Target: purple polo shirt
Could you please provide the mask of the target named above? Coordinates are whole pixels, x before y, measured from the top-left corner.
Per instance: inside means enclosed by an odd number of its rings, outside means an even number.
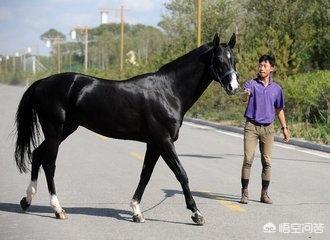
[[[272,76],[267,87],[265,87],[258,76],[256,78],[248,81],[244,85],[244,89],[249,90],[251,94],[249,99],[245,113],[245,118],[256,122],[260,124],[268,124],[272,123],[275,119],[275,110],[284,108],[284,98],[282,88],[272,80]]]

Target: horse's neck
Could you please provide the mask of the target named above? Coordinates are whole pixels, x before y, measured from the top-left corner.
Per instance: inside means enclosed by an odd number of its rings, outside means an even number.
[[[177,96],[181,100],[182,112],[184,115],[190,108],[198,99],[210,84],[212,80],[209,73],[208,64],[203,62],[199,57],[195,57],[190,61],[183,61],[173,67],[172,72],[173,72],[172,76],[173,86],[173,91]],[[205,54],[211,54],[210,52]]]

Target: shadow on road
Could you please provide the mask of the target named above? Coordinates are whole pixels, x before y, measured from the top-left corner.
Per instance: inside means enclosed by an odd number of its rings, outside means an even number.
[[[179,157],[195,158],[206,159],[220,159],[227,160],[229,156],[230,157],[232,161],[233,160],[243,161],[243,155],[241,154],[178,154]],[[284,161],[299,162],[299,163],[303,162],[310,163],[315,163],[330,164],[330,161],[328,160],[323,160],[325,161],[319,160],[313,160],[297,159],[280,157],[273,157],[271,158],[275,160]],[[260,156],[256,156],[257,159],[260,159]]]
[[[130,211],[118,209],[108,208],[104,208],[82,207],[66,207],[65,210],[68,214],[77,214],[93,216],[104,217],[110,217],[119,220],[132,222],[131,221],[132,212]],[[39,206],[31,205],[28,211],[29,212],[23,213],[19,204],[7,203],[0,203],[0,211],[7,212],[17,213],[28,214],[36,215],[44,217],[48,217],[50,216],[40,215],[40,213],[44,213],[53,214],[53,211],[50,206]],[[37,214],[34,213],[39,213]],[[55,214],[54,217],[55,219]]]
[[[192,195],[196,197],[218,200],[224,200],[234,202],[239,202],[240,200],[240,196],[236,195],[227,194],[217,193],[207,192],[191,191]],[[164,191],[165,194],[165,198],[175,196],[173,195],[177,194],[183,195],[183,192],[179,190],[163,189],[161,190]]]
[[[225,158],[218,155],[214,154],[210,155],[192,154],[178,154],[179,157],[190,157],[197,158],[212,159],[222,159]]]
[[[132,212],[130,211],[118,209],[110,208],[104,208],[82,207],[64,207],[65,211],[69,214],[78,214],[91,216],[102,217],[107,217],[114,218],[121,221],[133,222],[132,219]],[[32,215],[40,217],[52,218],[55,219],[55,216],[50,206],[37,206],[31,205],[28,212],[22,212],[21,208],[19,204],[7,203],[0,203],[0,211],[13,213],[24,214]],[[150,218],[146,218],[147,221],[160,222],[177,224],[190,225],[197,225],[192,223],[172,221],[167,220]],[[54,216],[44,215],[44,214],[51,214]],[[160,203],[153,207],[154,208],[162,203]],[[152,209],[151,207],[148,211]]]

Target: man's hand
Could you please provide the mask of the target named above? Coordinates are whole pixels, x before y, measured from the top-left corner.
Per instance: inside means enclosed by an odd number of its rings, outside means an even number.
[[[277,114],[282,127],[281,128],[283,135],[283,141],[287,143],[288,141],[289,143],[290,137],[290,133],[287,127],[285,117],[284,110],[282,109],[276,109],[276,112]]]
[[[242,93],[242,98],[241,98],[243,102],[247,102],[249,98],[249,97],[251,94],[249,90],[245,89],[243,95]]]
[[[283,133],[283,141],[287,143],[288,143],[290,139],[290,133],[287,127],[285,127],[285,129],[284,127],[282,131]]]

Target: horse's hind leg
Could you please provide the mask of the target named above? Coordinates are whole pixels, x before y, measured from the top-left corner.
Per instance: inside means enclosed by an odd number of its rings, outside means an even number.
[[[76,130],[78,126],[73,124],[62,124],[57,127],[51,126],[44,123],[42,124],[45,135],[45,139],[33,152],[32,156],[32,160],[31,181],[26,191],[26,196],[21,200],[20,204],[23,211],[27,211],[27,210],[31,204],[33,196],[37,193],[37,182],[40,166],[42,165],[44,169],[46,177],[48,188],[50,195],[50,203],[55,212],[56,217],[62,219],[66,219],[67,217],[66,213],[61,207],[57,198],[56,193],[54,181],[55,167],[55,163],[59,145],[63,140]]]
[[[54,179],[56,164],[55,165],[58,149],[61,142],[59,139],[53,138],[46,138],[45,141],[45,150],[43,153],[42,167],[43,167],[45,173],[48,189],[50,196],[50,204],[53,209],[55,212],[56,218],[61,219],[66,219],[67,217],[66,213],[65,212],[60,205],[58,198],[57,198],[55,186]]]
[[[27,210],[31,204],[33,196],[37,193],[37,182],[39,170],[41,163],[40,152],[41,152],[44,145],[44,143],[42,143],[33,151],[32,158],[32,162],[31,179],[30,183],[26,191],[27,196],[22,199],[20,203],[23,211],[27,211]]]
[[[147,144],[147,149],[141,174],[139,183],[134,195],[130,204],[133,210],[133,221],[136,222],[145,222],[145,220],[141,212],[139,205],[146,186],[147,185],[149,181],[155,165],[160,155],[158,150],[153,146],[151,144]]]
[[[61,206],[57,197],[56,192],[55,186],[54,179],[56,164],[56,159],[60,143],[68,136],[76,130],[78,126],[65,124],[58,126],[58,130],[57,134],[53,134],[48,136],[47,135],[45,140],[46,150],[43,154],[43,159],[42,164],[46,177],[47,184],[50,196],[50,204],[53,209],[55,213],[56,218],[61,219],[67,219],[67,215]]]
[[[56,195],[55,184],[54,185],[55,163],[59,145],[61,141],[54,139],[50,138],[46,138],[40,146],[34,150],[33,155],[32,165],[31,180],[30,184],[26,190],[27,196],[22,199],[20,203],[23,211],[27,210],[31,204],[32,198],[36,193],[37,189],[37,181],[40,165],[42,165],[45,173],[49,192],[50,194],[50,204],[54,211],[57,218],[62,219],[66,219],[67,217],[65,212],[60,205]]]
[[[27,190],[27,197],[22,199],[21,204],[23,210],[25,210],[29,207],[31,203],[32,197],[36,192],[36,186],[40,165],[42,165],[45,173],[48,189],[50,196],[50,204],[52,208],[55,212],[56,218],[61,219],[66,219],[67,215],[61,206],[57,197],[56,192],[55,186],[54,179],[56,164],[55,165],[59,146],[62,141],[77,129],[78,125],[71,123],[67,122],[63,124],[59,123],[53,123],[46,121],[41,117],[39,119],[44,133],[45,139],[39,147],[34,150],[32,163],[31,182]]]

